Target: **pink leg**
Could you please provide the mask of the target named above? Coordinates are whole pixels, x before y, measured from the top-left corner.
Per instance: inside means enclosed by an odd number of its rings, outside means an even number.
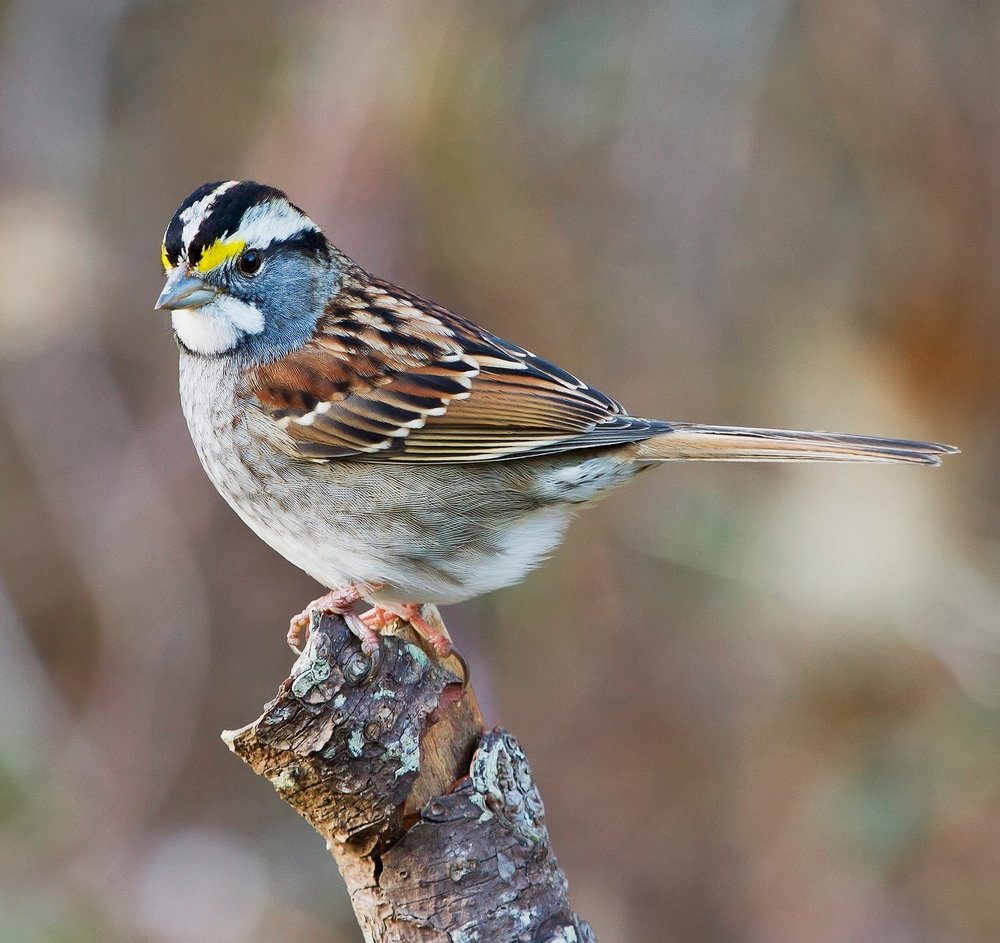
[[[404,604],[406,618],[416,631],[429,643],[440,658],[448,656],[452,651],[453,645],[438,611],[434,605]]]
[[[469,670],[467,662],[458,650],[454,648],[446,628],[436,607],[429,604],[402,604],[391,610],[377,605],[360,615],[360,619],[370,631],[378,633],[382,631],[398,619],[406,620],[422,638],[428,643],[439,658],[444,658],[451,654],[457,658],[462,668],[462,684],[463,688],[469,683]]]
[[[422,638],[426,640],[441,659],[452,652],[452,643],[436,607],[429,604],[404,603],[389,609],[377,605],[362,615],[361,620],[373,631],[382,630],[398,618],[408,622]]]
[[[326,614],[335,614],[343,616],[349,628],[361,639],[363,652],[370,654],[379,648],[378,634],[354,613],[354,604],[363,598],[361,590],[356,586],[352,585],[341,589],[332,590],[312,602],[301,612],[291,619],[287,637],[288,644],[295,651],[301,654],[302,646],[307,639],[313,613]]]
[[[403,618],[395,613],[378,606],[375,606],[370,609],[360,614],[359,619],[370,629],[376,632],[380,632],[397,620]]]

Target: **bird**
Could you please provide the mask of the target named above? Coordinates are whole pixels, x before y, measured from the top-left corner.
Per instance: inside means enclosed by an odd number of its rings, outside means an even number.
[[[180,401],[193,443],[206,473],[220,494],[259,537],[328,590],[289,620],[288,643],[298,651],[316,614],[341,614],[368,654],[378,651],[381,633],[397,619],[407,620],[437,656],[445,657],[453,647],[438,608],[515,584],[556,549],[574,513],[645,470],[674,460],[882,462],[936,466],[955,446],[904,439],[677,422],[633,417],[620,403],[562,368],[446,309],[368,272],[331,243],[318,225],[279,189],[249,180],[205,183],[184,199],[167,226],[160,251],[166,280],[154,307],[169,311],[179,355]]]

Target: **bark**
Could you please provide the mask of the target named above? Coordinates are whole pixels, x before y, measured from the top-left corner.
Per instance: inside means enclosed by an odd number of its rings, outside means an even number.
[[[223,739],[253,770],[270,781],[280,795],[322,835],[345,880],[361,930],[369,943],[461,943],[514,941],[584,943],[595,940],[589,925],[571,911],[566,901],[567,883],[550,848],[542,804],[523,751],[513,736],[498,728],[487,733],[471,686],[463,687],[459,676],[425,654],[406,625],[397,636],[384,636],[380,652],[369,658],[339,617],[325,617],[314,626],[306,649],[260,718],[241,730],[224,732]]]

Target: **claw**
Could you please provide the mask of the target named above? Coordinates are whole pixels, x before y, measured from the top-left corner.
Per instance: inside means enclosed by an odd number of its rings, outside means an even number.
[[[290,621],[289,628],[286,636],[286,640],[289,646],[297,655],[301,654],[309,635],[310,614],[307,608],[295,616]]]
[[[381,637],[378,631],[369,625],[362,616],[353,613],[343,615],[350,629],[360,640],[362,651],[370,656],[381,649]]]
[[[434,605],[403,604],[392,610],[377,605],[359,617],[369,629],[377,632],[382,631],[399,618],[408,622],[422,639],[428,644],[438,659],[443,660],[450,655],[455,657],[461,666],[463,690],[468,687],[470,676],[468,663],[462,654],[454,647],[440,614]]]
[[[461,686],[463,691],[468,688],[471,676],[469,665],[461,651],[453,646],[451,650],[451,654],[459,663],[462,674]]]
[[[312,602],[303,610],[291,619],[286,639],[291,649],[300,655],[308,639],[311,622],[314,614],[324,615],[335,614],[343,616],[351,629],[362,641],[362,646],[368,654],[378,647],[377,637],[373,649],[369,630],[360,623],[354,613],[354,605],[362,596],[361,592],[356,586],[349,586],[338,590],[332,590]]]
[[[453,648],[451,639],[436,607],[429,604],[424,605],[416,604],[403,604],[400,608],[402,617],[406,619],[421,637],[429,643],[438,657],[442,659],[451,654]]]
[[[399,618],[409,622],[420,638],[426,642],[440,661],[453,654],[462,668],[462,688],[468,687],[470,673],[467,661],[454,647],[436,606],[429,604],[402,604],[390,609],[377,605],[360,615],[355,613],[354,604],[364,596],[358,587],[350,586],[340,590],[331,591],[313,602],[291,620],[287,637],[290,647],[299,655],[308,637],[313,614],[337,614],[342,616],[350,629],[360,639],[363,652],[369,656],[380,650],[381,643],[380,634]]]

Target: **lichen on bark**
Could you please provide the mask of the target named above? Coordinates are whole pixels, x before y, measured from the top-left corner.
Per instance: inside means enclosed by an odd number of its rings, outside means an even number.
[[[377,654],[369,657],[339,617],[326,617],[314,623],[307,647],[260,718],[243,729],[222,734],[231,749],[272,785],[324,838],[346,881],[362,932],[370,943],[509,941],[588,943],[594,939],[589,926],[569,910],[566,880],[551,850],[541,801],[523,751],[514,737],[501,730],[485,731],[472,688],[422,650],[409,626],[400,626],[400,637],[386,635]]]

